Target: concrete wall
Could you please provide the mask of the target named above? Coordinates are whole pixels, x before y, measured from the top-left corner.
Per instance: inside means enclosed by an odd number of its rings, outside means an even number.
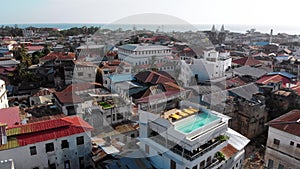
[[[8,108],[9,107],[8,104],[7,93],[6,86],[4,81],[0,79],[0,109],[4,108]]]
[[[0,160],[13,159],[15,164],[15,168],[20,169],[31,169],[35,167],[44,168],[48,168],[48,159],[50,163],[55,163],[57,169],[64,169],[64,162],[69,159],[70,163],[70,168],[79,168],[79,157],[84,157],[85,165],[86,166],[90,165],[90,159],[88,155],[91,151],[91,147],[90,132],[85,132],[87,133],[82,133],[74,135],[68,137],[58,138],[54,140],[50,140],[29,145],[7,150],[0,151]],[[54,151],[46,153],[45,145],[52,142],[54,143]],[[76,138],[80,136],[84,136],[84,145],[76,145]],[[69,144],[69,148],[61,149],[61,140],[68,140]],[[30,153],[30,146],[36,146],[37,154],[32,156]]]
[[[269,159],[273,160],[274,162],[274,168],[278,167],[279,163],[285,166],[286,167],[298,168],[300,165],[300,160],[296,160],[300,158],[300,148],[297,148],[297,144],[300,144],[300,137],[288,133],[274,128],[273,127],[269,127],[268,137],[267,144],[267,148],[265,154],[265,160],[266,164],[264,165],[268,166],[268,163]],[[280,141],[279,145],[274,144],[274,139],[276,139]],[[290,145],[291,140],[292,142],[293,140],[294,144],[295,145]]]

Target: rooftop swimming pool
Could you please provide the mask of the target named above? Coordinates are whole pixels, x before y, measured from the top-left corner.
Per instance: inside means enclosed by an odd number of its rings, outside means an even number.
[[[198,114],[191,116],[183,120],[179,121],[175,124],[175,129],[180,131],[186,134],[190,133],[195,130],[200,128],[210,123],[219,119],[221,119],[215,115],[208,113],[203,112]]]

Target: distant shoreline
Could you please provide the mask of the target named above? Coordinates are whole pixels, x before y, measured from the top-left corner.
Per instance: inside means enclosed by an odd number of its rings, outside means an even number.
[[[20,28],[24,29],[28,27],[45,28],[56,28],[62,30],[69,29],[73,27],[84,27],[82,26],[90,27],[94,26],[95,27],[108,28],[106,29],[116,30],[120,28],[124,30],[132,30],[134,25],[137,30],[147,29],[148,30],[155,31],[157,28],[161,31],[168,32],[177,31],[181,32],[190,31],[206,31],[211,30],[213,24],[199,24],[183,25],[175,24],[171,25],[167,24],[163,25],[153,24],[108,24],[84,23],[52,23],[46,24],[48,23],[42,23],[36,24],[32,23],[32,24],[0,24],[0,26],[9,26],[13,27],[16,25]],[[282,26],[284,25],[277,26],[267,25],[269,26],[259,25],[247,25],[229,24],[225,24],[225,29],[231,32],[244,33],[248,30],[253,28],[257,31],[263,33],[270,33],[270,30],[273,29],[275,34],[282,33],[286,33],[292,35],[300,35],[300,27],[292,26]],[[216,24],[216,30],[220,30],[221,26],[220,24]]]

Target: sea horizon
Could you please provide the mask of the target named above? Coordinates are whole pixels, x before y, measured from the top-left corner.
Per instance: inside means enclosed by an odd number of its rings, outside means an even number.
[[[17,27],[22,29],[30,27],[43,28],[55,28],[60,30],[64,30],[69,29],[75,27],[92,27],[92,26],[96,27],[100,27],[103,29],[108,28],[106,29],[116,30],[120,28],[124,30],[132,30],[134,26],[137,30],[141,30],[145,29],[149,30],[154,31],[158,29],[164,32],[171,32],[176,31],[180,32],[191,31],[207,31],[211,30],[212,26],[215,25],[216,29],[220,30],[222,25],[226,28],[224,29],[230,32],[245,33],[248,31],[246,30],[254,29],[258,32],[265,33],[270,33],[271,29],[273,29],[273,34],[275,35],[279,33],[284,33],[292,35],[300,35],[300,26],[275,25],[268,25],[268,26],[256,24],[250,25],[234,24],[121,24],[89,23],[23,23],[19,24],[18,23],[14,24],[0,24],[0,26],[9,26],[13,27],[17,24]]]

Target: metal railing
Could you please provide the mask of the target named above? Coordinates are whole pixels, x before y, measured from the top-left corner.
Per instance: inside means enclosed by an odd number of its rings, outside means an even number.
[[[178,148],[175,143],[169,140],[167,140],[161,136],[160,135],[156,135],[156,136],[149,137],[154,141],[169,149],[175,153],[181,156],[182,156],[188,160],[192,161],[203,155],[208,152],[215,148],[215,147],[219,145],[225,141],[227,140],[218,140],[209,145],[203,149],[198,151],[199,152],[193,153],[192,153],[185,151],[186,150],[182,148],[180,149]]]

